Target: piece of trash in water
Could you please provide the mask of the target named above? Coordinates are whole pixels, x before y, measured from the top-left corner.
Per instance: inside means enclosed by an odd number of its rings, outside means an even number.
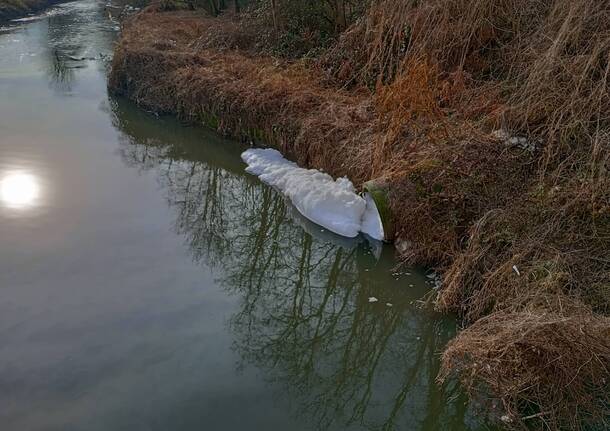
[[[501,421],[505,422],[506,423],[511,423],[512,421],[511,417],[507,415],[504,415],[500,417]]]
[[[386,303],[386,306],[391,307],[394,305],[391,303]]]
[[[516,265],[513,265],[512,268],[519,277],[521,275],[519,270]]]
[[[370,303],[378,302],[378,299],[375,297],[369,297],[368,300],[369,304]]]
[[[429,279],[428,283],[432,285],[434,289],[440,289],[440,288],[442,284],[442,278],[439,273],[433,272],[428,274],[425,276]]]

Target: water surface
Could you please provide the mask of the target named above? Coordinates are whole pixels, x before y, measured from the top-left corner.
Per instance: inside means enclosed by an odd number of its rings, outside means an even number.
[[[477,428],[461,393],[451,384],[441,388],[434,384],[440,351],[456,330],[453,321],[420,309],[431,289],[424,274],[415,270],[396,270],[391,247],[336,237],[305,221],[273,190],[246,174],[239,156],[244,147],[205,130],[142,112],[128,102],[109,98],[105,86],[107,65],[118,26],[109,17],[103,3],[90,0],[63,4],[42,18],[13,23],[0,28],[0,422],[3,430],[461,430]]]

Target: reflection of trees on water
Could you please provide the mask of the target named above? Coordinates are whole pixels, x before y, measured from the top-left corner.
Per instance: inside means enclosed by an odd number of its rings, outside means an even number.
[[[385,255],[377,262],[364,245],[346,246],[312,236],[296,223],[288,222],[289,208],[277,192],[238,172],[243,168],[235,154],[222,158],[217,155],[227,150],[223,142],[203,142],[202,134],[165,120],[154,121],[119,102],[114,108],[116,125],[125,135],[119,151],[125,162],[139,169],[154,170],[177,216],[176,228],[186,239],[195,259],[218,269],[221,285],[241,298],[241,310],[232,317],[231,324],[236,339],[235,344],[245,367],[252,364],[263,370],[281,397],[288,393],[296,414],[320,429],[405,429],[409,430],[464,429],[464,400],[453,386],[437,387],[434,382],[439,367],[438,354],[452,334],[452,324],[418,309],[412,303],[423,295],[425,288],[421,285],[408,289],[409,278],[398,284],[392,276],[392,261]],[[380,298],[378,303],[369,303],[371,295]],[[214,162],[204,161],[216,157]]]
[[[88,61],[95,59],[99,66],[104,67],[103,56],[111,51],[116,32],[114,28],[115,24],[109,21],[102,2],[79,2],[58,6],[63,12],[49,16],[40,24],[46,26],[46,31],[41,32],[42,44],[47,48],[43,55],[47,63],[46,68],[50,85],[60,93],[71,93],[76,76],[75,70],[88,67]]]
[[[380,293],[373,279],[359,276],[354,251],[338,249],[318,260],[310,251],[311,241],[303,240],[301,267],[306,272],[322,262],[321,271],[317,272],[318,284],[302,279],[300,271],[280,292],[276,286],[265,286],[246,292],[244,310],[234,318],[239,348],[245,360],[272,371],[273,379],[280,383],[284,390],[300,400],[298,410],[301,415],[315,421],[320,429],[330,428],[334,425],[363,424],[372,429],[391,429],[409,424],[407,429],[434,429],[460,419],[456,403],[449,403],[450,394],[445,394],[433,384],[438,368],[438,352],[452,334],[449,327],[406,304],[372,306],[368,301],[369,295]]]
[[[49,81],[53,88],[63,93],[71,91],[74,78],[74,69],[68,65],[68,61],[66,57],[63,56],[56,50],[49,54],[49,62],[50,62],[48,70]]]

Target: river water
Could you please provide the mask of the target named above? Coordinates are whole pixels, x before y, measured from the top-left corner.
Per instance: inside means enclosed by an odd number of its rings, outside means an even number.
[[[244,147],[206,130],[142,112],[127,101],[109,98],[105,83],[109,58],[118,28],[101,2],[86,0],[60,5],[42,17],[5,25],[0,32],[0,428],[4,430],[462,430],[478,428],[457,385],[436,386],[434,380],[439,368],[439,354],[456,329],[452,320],[421,309],[431,289],[427,276],[417,270],[396,270],[391,247],[335,237],[299,217],[278,193],[246,174],[239,156]]]

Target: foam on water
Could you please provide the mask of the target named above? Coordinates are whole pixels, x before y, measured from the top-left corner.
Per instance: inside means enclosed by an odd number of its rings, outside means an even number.
[[[284,158],[281,153],[273,149],[249,149],[242,154],[242,158],[248,165],[246,171],[257,176],[264,182],[276,188],[288,197],[295,207],[303,216],[317,224],[337,234],[348,237],[355,237],[362,232],[378,240],[383,240],[383,229],[379,214],[371,197],[362,198],[356,191],[351,181],[344,177],[336,179],[325,173],[317,170],[301,168],[295,163]]]

